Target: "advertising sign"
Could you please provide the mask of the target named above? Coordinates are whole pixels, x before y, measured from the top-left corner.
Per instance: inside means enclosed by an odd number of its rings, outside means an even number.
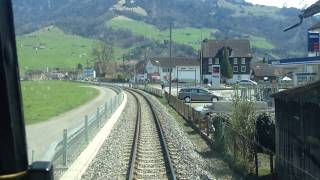
[[[319,52],[319,44],[320,36],[319,32],[308,32],[308,52]]]
[[[213,65],[212,68],[212,84],[213,86],[217,86],[220,87],[221,71],[220,65]]]

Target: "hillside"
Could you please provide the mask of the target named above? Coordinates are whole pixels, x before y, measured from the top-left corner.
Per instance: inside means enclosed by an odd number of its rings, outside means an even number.
[[[122,16],[118,16],[106,22],[107,27],[116,29],[129,30],[135,35],[139,35],[154,40],[161,42],[168,39],[169,31],[167,30],[162,31],[153,25],[152,24],[148,24],[142,21],[135,20]],[[196,50],[200,49],[201,39],[215,39],[214,34],[218,31],[217,29],[201,28],[193,28],[187,27],[189,28],[174,28],[172,32],[173,36],[173,39],[176,43],[191,46]],[[246,38],[250,39],[253,48],[257,48],[269,50],[273,49],[275,46],[268,42],[265,38],[249,35]]]
[[[75,68],[78,63],[85,65],[87,61],[91,61],[90,53],[93,46],[96,42],[96,40],[89,39],[78,36],[66,34],[58,28],[53,26],[48,26],[50,27],[43,28],[35,32],[17,37],[18,54],[20,70],[23,72],[29,69],[40,69],[44,70],[48,67],[49,68],[55,68],[59,67],[66,68]],[[122,57],[122,52],[125,50],[118,48],[114,48],[115,52],[115,58],[119,58]]]
[[[171,21],[174,25],[173,33],[174,43],[174,55],[186,55],[184,56],[196,55],[200,39],[209,38],[223,39],[228,38],[245,38],[250,39],[253,49],[253,54],[259,57],[267,57],[274,58],[304,56],[306,49],[306,37],[307,29],[316,21],[312,18],[305,21],[301,27],[286,33],[282,32],[284,28],[298,21],[299,10],[292,8],[279,8],[248,4],[242,0],[135,0],[133,4],[128,0],[112,0],[108,1],[100,0],[93,1],[81,0],[67,0],[69,1],[57,0],[38,1],[32,0],[15,0],[14,7],[16,21],[17,33],[22,34],[29,33],[43,27],[53,24],[69,34],[76,34],[80,36],[92,39],[98,39],[106,42],[111,43],[128,50],[130,55],[140,59],[144,55],[147,47],[151,50],[150,55],[167,55],[167,46],[163,41],[168,39],[168,22]]]

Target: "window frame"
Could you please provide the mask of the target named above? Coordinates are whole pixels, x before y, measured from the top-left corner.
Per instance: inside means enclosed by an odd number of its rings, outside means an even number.
[[[220,58],[215,58],[215,65],[219,65],[220,63]]]
[[[245,66],[241,66],[241,71],[242,73],[247,72],[247,67]]]
[[[233,64],[236,65],[238,65],[238,58],[234,58],[233,60]]]
[[[239,67],[237,66],[233,66],[233,71],[234,73],[238,73],[239,71]],[[236,70],[235,71],[235,69],[236,69]]]
[[[241,58],[241,64],[244,65],[246,64],[246,58]]]

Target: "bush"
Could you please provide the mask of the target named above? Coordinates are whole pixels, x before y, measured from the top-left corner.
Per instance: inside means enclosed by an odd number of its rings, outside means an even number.
[[[275,152],[275,125],[271,118],[271,115],[266,113],[263,113],[258,116],[256,124],[257,134],[257,141],[263,146],[269,149],[274,152]],[[259,149],[260,152],[263,150]]]
[[[216,147],[217,149],[218,150],[223,153],[225,152],[225,145],[226,147],[225,140],[225,130],[226,124],[227,124],[229,120],[229,116],[226,114],[211,114],[209,118],[210,123],[213,127],[213,137],[211,138],[214,138]]]

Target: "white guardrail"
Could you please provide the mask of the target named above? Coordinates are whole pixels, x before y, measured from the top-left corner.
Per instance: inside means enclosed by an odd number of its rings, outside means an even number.
[[[104,83],[90,82],[85,82],[83,83],[107,87],[115,91],[117,95],[113,97],[103,105],[97,108],[96,112],[92,112],[92,113],[83,117],[83,123],[79,124],[79,126],[73,129],[63,129],[63,138],[58,140],[51,144],[45,155],[43,159],[50,161],[52,161],[56,168],[63,167],[59,169],[67,169],[67,165],[74,161],[79,154],[83,151],[86,146],[95,135],[100,129],[107,121],[117,109],[121,104],[124,98],[123,92],[121,88],[110,84]]]

